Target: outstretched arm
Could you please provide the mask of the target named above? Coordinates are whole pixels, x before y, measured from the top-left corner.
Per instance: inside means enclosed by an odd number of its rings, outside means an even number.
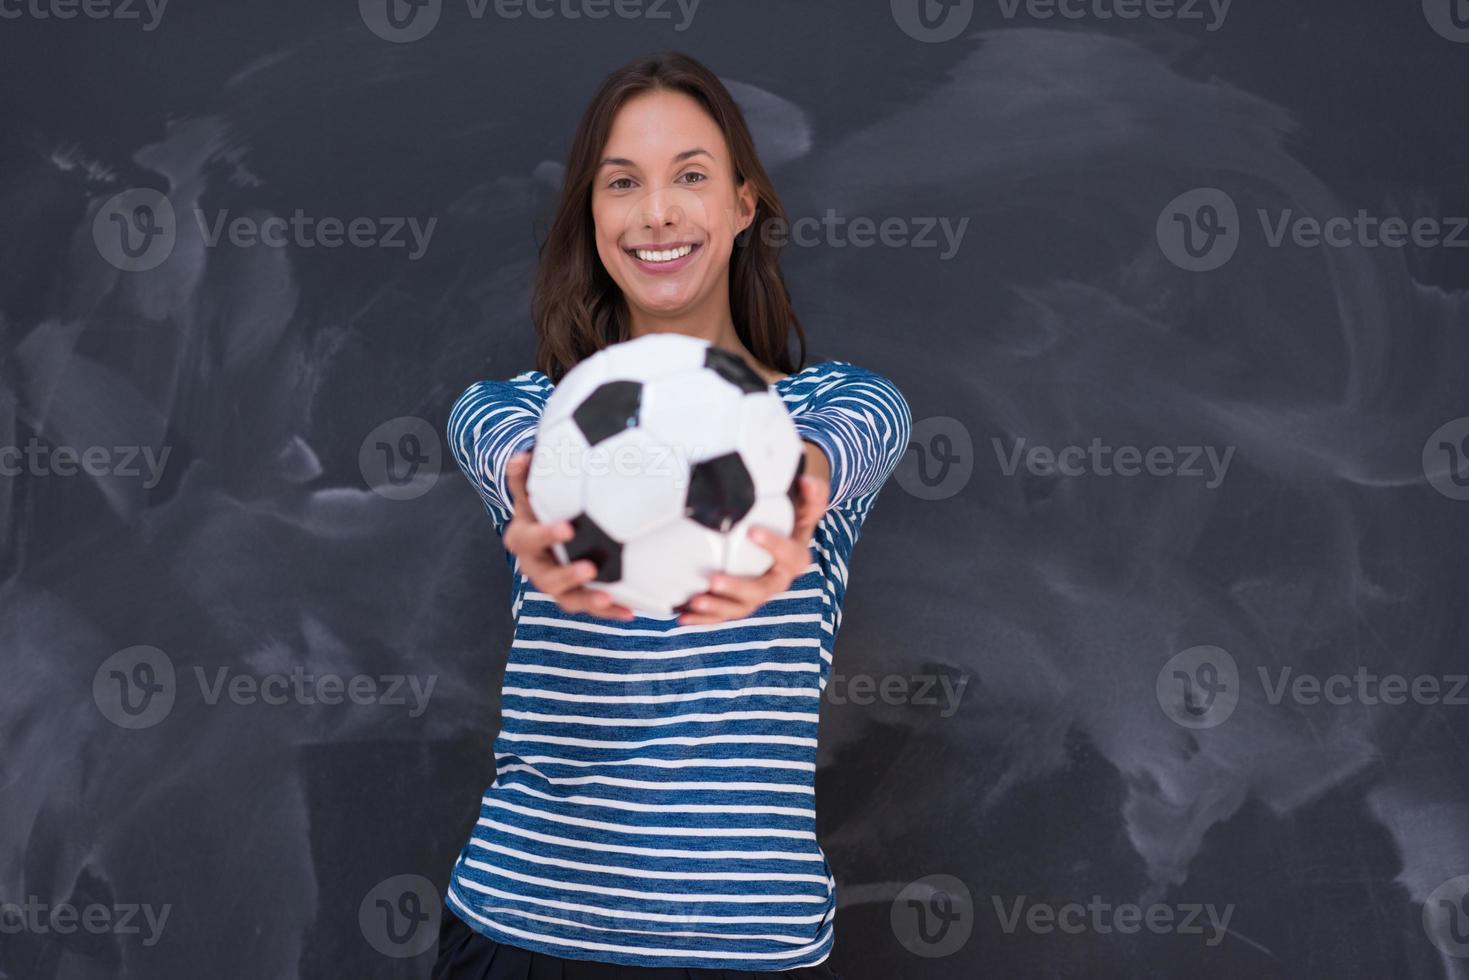
[[[826,473],[829,485],[829,507],[841,507],[860,497],[878,492],[905,452],[911,433],[911,413],[901,390],[880,374],[842,362],[832,378],[822,382],[805,409],[792,415],[797,431],[806,444],[807,466],[812,474]],[[819,448],[820,458],[813,458],[813,447]]]
[[[803,441],[806,464],[792,535],[783,538],[761,528],[751,528],[752,540],[772,553],[773,563],[761,576],[712,575],[708,591],[690,599],[688,611],[679,618],[680,624],[708,624],[749,616],[774,595],[786,590],[810,563],[810,544],[816,527],[830,506],[844,506],[854,501],[871,501],[904,454],[911,432],[911,414],[902,393],[883,376],[842,362],[832,367],[831,376],[792,418]]]
[[[511,518],[513,505],[506,481],[506,465],[511,456],[533,445],[546,394],[531,380],[528,372],[507,380],[486,380],[471,384],[453,405],[447,425],[447,434],[451,452],[460,468],[478,493],[494,520],[497,530],[502,530]]]

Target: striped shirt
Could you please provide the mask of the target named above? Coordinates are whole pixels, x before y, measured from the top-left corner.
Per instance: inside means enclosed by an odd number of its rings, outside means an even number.
[[[819,704],[831,666],[854,543],[878,492],[906,449],[912,421],[904,395],[885,377],[847,362],[826,360],[774,382],[802,438],[821,446],[831,464],[830,507],[813,534],[810,564],[793,582],[746,618],[708,625],[677,625],[677,619],[641,616],[626,622],[564,612],[524,577],[511,553],[513,636],[502,687],[502,726],[494,744],[497,776],[481,798],[478,822],[452,868],[445,901],[469,926],[499,942],[568,958],[650,967],[689,967],[770,972],[821,964],[834,942],[835,880],[816,835],[815,778]],[[457,399],[446,427],[451,451],[502,534],[511,514],[503,475],[508,457],[531,446],[552,381],[536,370],[507,379],[476,382]]]

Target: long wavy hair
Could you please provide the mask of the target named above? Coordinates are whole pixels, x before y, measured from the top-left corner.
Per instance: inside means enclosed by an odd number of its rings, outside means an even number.
[[[530,306],[537,335],[536,368],[557,383],[575,364],[607,346],[630,338],[630,321],[625,299],[598,256],[591,207],[592,184],[616,113],[630,97],[656,89],[683,92],[697,100],[722,130],[732,155],[736,182],[749,182],[758,202],[754,222],[735,238],[730,259],[729,296],[734,327],[742,343],[761,363],[791,374],[805,364],[806,340],[778,265],[779,251],[762,232],[772,220],[786,228],[786,213],[760,160],[743,115],[723,83],[700,62],[682,53],[672,52],[638,58],[608,75],[583,113],[570,149],[555,213],[539,251],[539,262]],[[800,343],[799,357],[793,360],[788,340],[793,331]]]

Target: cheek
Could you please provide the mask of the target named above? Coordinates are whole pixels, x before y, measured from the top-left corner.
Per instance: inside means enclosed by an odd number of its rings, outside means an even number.
[[[599,238],[615,242],[625,229],[625,221],[628,209],[628,204],[606,197],[594,196],[590,206],[591,216]]]
[[[610,269],[620,249],[619,243],[622,231],[618,216],[607,207],[593,207],[592,216],[594,227],[594,237],[597,250],[605,265]]]
[[[725,224],[717,228],[710,228],[706,247],[709,251],[709,255],[711,268],[719,268],[732,255],[734,230],[732,226]]]
[[[727,256],[733,251],[734,241],[740,233],[739,219],[737,210],[739,202],[732,202],[718,217],[718,228],[710,228],[711,238],[717,239],[718,250]]]

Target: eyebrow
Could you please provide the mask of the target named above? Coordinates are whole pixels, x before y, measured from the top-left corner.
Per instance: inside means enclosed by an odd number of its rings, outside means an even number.
[[[675,156],[674,163],[680,163],[696,155],[702,154],[712,159],[712,154],[700,147],[696,147],[681,152]],[[599,169],[609,166],[618,166],[637,167],[634,162],[626,158],[608,157],[599,162]]]

